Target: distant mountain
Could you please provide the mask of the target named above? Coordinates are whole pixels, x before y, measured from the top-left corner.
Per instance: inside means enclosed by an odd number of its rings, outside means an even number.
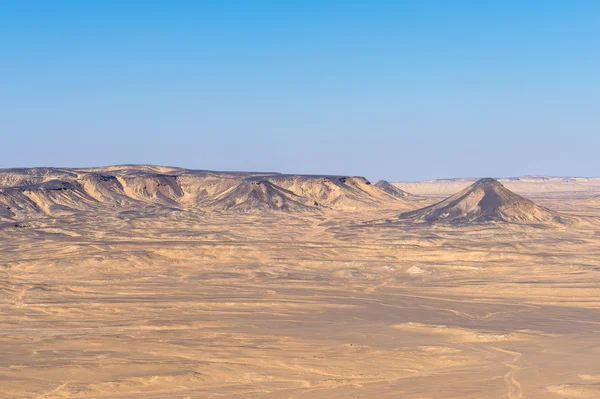
[[[537,205],[531,201],[516,194],[507,189],[498,181],[490,178],[486,178],[477,181],[465,189],[436,204],[417,210],[400,214],[397,219],[433,224],[437,223],[458,225],[475,223],[494,222],[525,224],[569,224],[572,220],[548,209]]]

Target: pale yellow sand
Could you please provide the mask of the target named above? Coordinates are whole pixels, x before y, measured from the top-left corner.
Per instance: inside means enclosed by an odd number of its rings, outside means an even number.
[[[171,211],[131,213],[122,217],[100,212],[32,220],[19,227],[5,225],[0,231],[0,398],[146,398],[439,398],[600,398],[600,226],[591,224],[545,229],[515,226],[432,227],[358,223],[392,217],[405,208],[291,213],[225,214]],[[571,214],[599,214],[594,206],[567,199],[550,199],[543,204]]]

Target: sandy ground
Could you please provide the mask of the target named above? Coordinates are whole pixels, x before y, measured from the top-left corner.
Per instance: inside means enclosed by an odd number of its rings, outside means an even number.
[[[358,222],[394,216],[398,209],[290,214],[279,212],[223,215],[197,212],[132,213],[125,217],[99,213],[46,218],[0,228],[0,398],[147,398],[438,398],[600,398],[600,226],[584,225],[561,229],[485,226],[462,228],[362,224]],[[600,216],[600,210],[583,201],[553,198],[542,202],[564,212]]]

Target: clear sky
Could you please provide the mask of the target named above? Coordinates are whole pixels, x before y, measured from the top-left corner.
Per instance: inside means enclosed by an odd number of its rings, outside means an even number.
[[[35,166],[85,166],[131,163],[164,164],[198,169],[276,171],[292,173],[357,174],[373,179],[410,180],[452,177],[507,176],[534,174],[600,176],[600,0],[529,0],[263,1],[126,1],[41,1],[9,0],[0,2],[0,167]]]

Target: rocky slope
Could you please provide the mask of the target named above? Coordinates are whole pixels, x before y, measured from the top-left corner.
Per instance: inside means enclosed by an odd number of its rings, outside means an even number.
[[[271,175],[251,178],[251,180],[268,181],[282,188],[291,192],[297,196],[306,198],[313,201],[314,206],[327,207],[341,209],[353,209],[367,206],[374,207],[393,202],[398,202],[397,198],[372,185],[365,177],[345,176],[294,175]]]
[[[385,192],[393,196],[403,198],[403,197],[407,197],[409,194],[401,189],[384,180],[378,180],[374,185]]]

